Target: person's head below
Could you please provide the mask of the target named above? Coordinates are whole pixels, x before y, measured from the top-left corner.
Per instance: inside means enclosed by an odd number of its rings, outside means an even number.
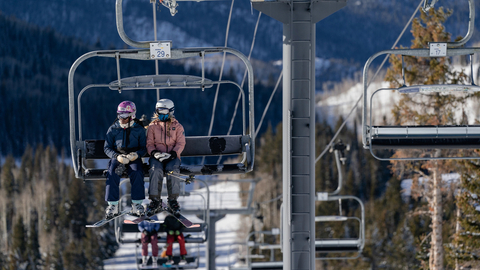
[[[120,124],[126,124],[135,119],[136,115],[135,116],[136,110],[136,106],[134,102],[130,101],[123,101],[118,105],[117,110],[117,117],[119,120]]]
[[[174,104],[172,100],[168,99],[161,99],[156,103],[155,110],[155,117],[159,120],[163,122],[165,122],[173,118],[174,118]]]

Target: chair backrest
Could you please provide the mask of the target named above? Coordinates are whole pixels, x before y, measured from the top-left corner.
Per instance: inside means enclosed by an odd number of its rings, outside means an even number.
[[[231,135],[227,136],[194,136],[186,137],[186,144],[181,156],[183,157],[206,156],[212,156],[229,155],[242,154],[242,147],[243,149],[242,141],[247,138],[247,136],[237,135]],[[83,158],[86,159],[108,159],[104,152],[104,146],[105,140],[85,140],[84,145],[85,150]],[[144,156],[148,158],[148,154]]]
[[[184,157],[207,156],[240,155],[247,152],[246,165],[243,162],[231,164],[212,164],[196,165],[182,164],[180,167],[180,173],[184,175],[201,175],[224,174],[235,174],[248,172],[252,167],[253,158],[248,156],[251,152],[249,148],[250,142],[250,137],[246,135],[228,135],[224,136],[194,136],[186,137],[186,144],[181,156]],[[105,140],[85,140],[80,148],[79,159],[81,162],[81,175],[84,180],[106,180],[105,172],[106,168],[89,168],[85,161],[100,159],[109,159],[104,152],[104,146]],[[146,177],[149,177],[148,166],[146,163],[144,172]],[[148,157],[147,153],[144,157]]]

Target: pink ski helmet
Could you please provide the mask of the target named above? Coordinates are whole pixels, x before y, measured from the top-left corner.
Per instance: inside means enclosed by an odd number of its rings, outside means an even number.
[[[122,118],[124,119],[130,117],[133,119],[135,118],[136,108],[135,103],[131,101],[124,101],[120,103],[117,108],[117,114],[118,118]]]

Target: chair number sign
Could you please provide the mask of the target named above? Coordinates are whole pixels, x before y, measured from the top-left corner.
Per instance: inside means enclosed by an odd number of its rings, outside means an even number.
[[[153,59],[162,59],[171,58],[171,42],[153,42],[151,43],[150,44],[150,58]]]
[[[429,42],[430,52],[430,57],[442,57],[447,55],[447,43],[431,42],[430,44]]]

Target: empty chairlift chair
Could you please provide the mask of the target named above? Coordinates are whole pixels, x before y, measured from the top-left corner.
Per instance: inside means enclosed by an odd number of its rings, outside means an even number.
[[[463,93],[471,94],[480,91],[480,87],[474,85],[473,74],[472,55],[480,52],[480,48],[456,48],[465,44],[470,38],[474,31],[475,8],[473,0],[468,0],[470,14],[468,32],[462,40],[456,42],[440,43],[430,43],[430,49],[403,49],[387,50],[379,52],[370,57],[365,64],[363,76],[364,91],[363,96],[362,137],[364,148],[369,149],[373,156],[380,160],[411,160],[454,159],[476,159],[480,158],[473,150],[480,149],[480,126],[472,122],[467,124],[461,122],[454,125],[418,125],[414,123],[410,125],[392,126],[375,124],[372,116],[386,105],[374,107],[374,101],[382,94],[388,92],[395,98],[401,95],[415,95],[412,99],[417,99],[425,95],[434,93],[449,94],[453,95]],[[449,57],[470,55],[471,73],[471,85],[444,84],[440,85],[418,85],[404,86],[395,89],[387,88],[382,88],[368,94],[368,69],[373,62],[379,55],[392,54],[404,56],[431,58],[432,57]],[[391,157],[391,153],[387,153],[388,156],[379,156],[378,152],[373,150],[397,150],[400,149],[407,149],[402,157]],[[432,7],[436,1],[425,1],[424,10]],[[457,153],[453,155],[444,155],[447,149],[450,153],[456,149]],[[414,153],[410,157],[408,153]],[[412,149],[417,150],[415,153]]]
[[[436,85],[419,85],[405,86],[398,88],[382,88],[375,91],[369,96],[367,90],[367,76],[365,71],[364,76],[364,96],[363,123],[362,131],[364,148],[369,150],[374,157],[380,160],[416,160],[449,159],[476,159],[480,158],[475,152],[467,150],[480,149],[480,126],[475,123],[447,125],[416,125],[412,119],[413,124],[391,126],[374,124],[373,116],[379,108],[374,106],[374,101],[386,99],[377,97],[384,93],[390,92],[394,99],[402,95],[412,95],[411,99],[419,102],[430,94],[453,95],[471,95],[480,91],[480,87],[473,84],[473,76],[471,85],[458,85],[454,84]],[[371,57],[367,62],[364,70],[367,70],[374,58],[382,54],[398,54],[403,56],[430,57],[431,49],[400,49],[383,51]],[[447,49],[446,56],[469,55],[480,52],[480,48]],[[406,156],[400,157],[381,156],[376,150],[384,149],[391,150],[406,149]],[[440,150],[454,151],[458,151],[453,155],[444,155]],[[459,107],[459,114],[463,113]],[[458,122],[463,121],[459,118]]]
[[[315,251],[322,254],[337,253],[355,253],[355,256],[329,257],[321,257],[317,256],[316,259],[320,260],[339,259],[354,259],[359,257],[363,250],[365,243],[365,214],[363,202],[358,198],[354,196],[345,196],[335,195],[331,196],[326,193],[317,193],[317,201],[339,201],[341,205],[341,200],[354,200],[358,202],[361,210],[361,218],[340,215],[336,216],[319,216],[315,217],[316,227],[323,228],[321,223],[330,222],[347,222],[350,220],[356,220],[358,223],[358,238],[323,238],[315,239]],[[340,205],[340,212],[342,210]]]
[[[339,201],[339,215],[327,216],[315,216],[315,226],[317,231],[325,227],[324,223],[331,222],[340,222],[344,223],[354,220],[358,223],[357,229],[358,237],[356,238],[323,238],[315,239],[315,252],[320,255],[316,256],[316,260],[345,259],[354,259],[359,257],[363,250],[365,243],[365,212],[363,202],[358,198],[354,196],[342,195],[337,195],[340,193],[343,182],[343,175],[341,166],[345,161],[344,151],[349,149],[349,147],[340,142],[333,144],[331,149],[334,153],[339,177],[338,178],[338,186],[336,190],[330,193],[326,192],[318,192],[316,200],[319,201]],[[361,212],[361,217],[349,216],[342,215],[342,200],[354,200],[358,202]],[[356,254],[351,256],[337,256],[327,257],[321,254],[329,254],[331,253],[339,253]]]
[[[283,269],[283,261],[274,261],[274,250],[280,249],[282,245],[278,244],[261,243],[250,241],[250,238],[254,235],[271,235],[275,236],[280,234],[280,230],[278,228],[274,228],[270,231],[256,231],[252,232],[246,237],[246,241],[245,246],[246,244],[247,250],[246,257],[247,269]],[[254,248],[258,248],[260,251],[265,250],[270,250],[270,260],[268,261],[256,262],[252,262],[252,259],[257,258],[263,258],[262,254],[250,254]]]

